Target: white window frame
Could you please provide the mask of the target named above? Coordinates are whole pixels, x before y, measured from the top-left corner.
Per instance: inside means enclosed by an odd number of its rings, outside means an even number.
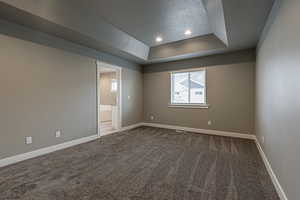
[[[172,107],[189,108],[209,108],[209,104],[207,104],[207,81],[206,77],[207,73],[205,68],[197,68],[193,69],[188,69],[184,70],[172,71],[169,73],[170,77],[170,102],[168,106],[168,107]],[[189,81],[190,79],[190,72],[195,72],[197,71],[203,71],[204,73],[204,80],[205,84],[204,93],[204,103],[173,103],[172,99],[173,97],[172,93],[173,89],[173,82],[172,77],[173,79],[173,74],[180,73],[189,73]],[[188,96],[190,102],[190,88],[188,91]]]

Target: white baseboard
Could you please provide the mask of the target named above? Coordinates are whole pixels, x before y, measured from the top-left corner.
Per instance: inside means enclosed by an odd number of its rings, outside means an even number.
[[[205,134],[222,136],[238,138],[248,139],[255,140],[255,135],[245,134],[233,132],[223,131],[215,130],[201,129],[186,127],[170,125],[161,124],[157,123],[143,123],[144,126],[148,126],[162,128],[179,130],[183,130],[188,132],[201,133]]]
[[[100,137],[97,135],[93,135],[87,137],[81,138],[63,143],[43,148],[29,152],[5,158],[1,160],[0,161],[0,167],[2,167],[10,165],[19,162],[36,157],[43,155],[60,150],[84,143],[97,139]],[[119,130],[113,131],[106,134],[105,135],[117,132],[129,130],[137,127],[142,126],[142,122],[137,124],[132,125],[124,127],[123,127]]]
[[[43,148],[29,152],[13,156],[0,160],[0,167],[2,167],[16,163],[22,161],[33,158],[39,156],[44,155],[49,153],[67,148],[80,144],[88,142],[99,138],[98,135],[93,135],[91,136],[90,136],[74,140],[63,143],[56,145],[51,146]]]
[[[101,133],[101,137],[104,136],[119,132],[120,132],[132,129],[142,126],[143,126],[143,123],[139,123],[131,125],[124,127],[121,128],[121,129],[109,131],[104,133]]]
[[[205,134],[222,136],[240,138],[246,139],[250,139],[254,140],[256,144],[265,165],[273,183],[279,196],[281,200],[288,200],[288,199],[275,174],[268,160],[255,135],[244,134],[232,132],[214,130],[200,129],[186,127],[169,125],[154,123],[138,123],[129,126],[123,127],[119,130],[113,131],[106,134],[105,135],[128,130],[136,128],[142,126],[146,126],[178,130],[182,130],[190,132],[201,133]],[[100,137],[97,135],[90,136],[74,140],[60,144],[44,148],[10,157],[0,160],[0,167],[2,167],[32,158],[43,155],[70,147],[97,139]]]
[[[281,200],[288,200],[288,199],[273,170],[268,160],[255,135],[237,133],[233,132],[222,131],[214,130],[200,129],[185,127],[180,126],[168,125],[156,123],[143,123],[144,126],[148,126],[162,128],[180,130],[182,130],[190,132],[201,133],[205,134],[222,136],[238,138],[249,139],[254,140],[256,144],[264,163],[270,176],[276,190]]]
[[[255,142],[262,158],[265,165],[270,176],[274,186],[278,194],[280,199],[283,200],[288,200],[288,199],[282,187],[279,182],[279,181],[272,168],[271,165],[266,156],[257,138],[256,137]]]
[[[124,131],[136,128],[142,126],[143,126],[144,123],[139,123],[131,125],[124,127],[122,127],[120,131]]]

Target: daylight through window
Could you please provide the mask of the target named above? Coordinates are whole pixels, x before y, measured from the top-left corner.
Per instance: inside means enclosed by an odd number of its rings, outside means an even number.
[[[198,70],[196,71],[172,72],[171,75],[171,104],[206,104],[206,91],[205,70]]]

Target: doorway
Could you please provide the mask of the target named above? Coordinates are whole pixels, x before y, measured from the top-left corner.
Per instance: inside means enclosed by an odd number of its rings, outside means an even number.
[[[97,61],[97,93],[98,99],[97,103],[98,109],[98,117],[97,121],[98,125],[98,136],[102,136],[116,132],[121,129],[121,91],[121,76],[122,70],[120,67],[109,64],[103,62]]]

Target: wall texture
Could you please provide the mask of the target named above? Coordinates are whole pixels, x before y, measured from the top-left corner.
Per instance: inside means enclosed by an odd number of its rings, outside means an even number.
[[[232,64],[248,62],[255,62],[256,58],[256,54],[255,49],[245,49],[247,50],[243,50],[232,52],[201,57],[189,59],[185,59],[177,61],[173,61],[169,62],[152,64],[146,65],[143,66],[143,71],[144,73],[155,72],[161,72],[171,70],[178,70],[208,66],[224,65],[228,64]]]
[[[300,1],[296,0],[277,0],[274,6],[263,34],[261,38],[257,53],[256,90],[256,130],[257,136],[274,170],[289,200],[299,199],[300,193],[299,189],[300,181],[300,176],[299,172],[300,166],[300,160],[298,155],[300,151],[300,136],[299,132],[300,128],[299,121],[300,123],[300,75],[300,42],[299,38],[300,32],[299,19]],[[262,139],[264,137],[264,144]]]
[[[51,47],[55,48],[60,49],[84,56],[100,60],[107,63],[124,67],[131,69],[140,71],[141,69],[140,65],[134,63],[116,56],[81,45],[77,43],[72,42],[53,35],[48,34],[22,25],[17,24],[4,20],[0,19],[0,27],[1,25],[0,34],[6,35],[18,38]]]
[[[251,58],[248,62],[244,62],[210,66],[206,67],[207,85],[207,102],[211,106],[207,109],[175,108],[168,107],[170,100],[170,76],[169,71],[162,71],[164,68],[163,64],[160,64],[160,72],[150,72],[149,69],[144,74],[144,121],[154,123],[158,123],[204,129],[208,129],[225,131],[229,131],[248,134],[253,134],[254,108],[254,83],[255,65]],[[200,60],[198,64],[192,58],[190,61],[194,63],[193,67],[203,67]],[[183,64],[191,67],[189,60],[185,60]],[[167,69],[171,69],[173,65],[166,63]],[[208,126],[208,120],[212,120],[212,125]],[[150,115],[154,115],[154,120],[150,120]],[[177,64],[172,62],[176,69]],[[184,69],[185,65],[181,65]]]
[[[123,56],[128,59],[137,60],[141,61],[147,58],[148,56],[149,47],[142,42],[129,35],[125,32],[115,27],[104,18],[99,8],[99,1],[95,0],[90,0],[88,4],[80,0],[58,0],[46,1],[26,0],[26,3],[18,0],[0,0],[0,14],[1,18],[21,24],[34,29],[64,38],[73,42],[83,44],[92,48],[100,50],[105,50],[108,52],[117,54],[119,56]]]
[[[1,51],[0,58],[1,62],[0,75],[0,92],[1,90],[0,117],[1,136],[0,143],[0,158],[6,157],[36,149],[87,136],[96,134],[96,69],[95,60],[51,48],[45,47],[28,42],[6,36],[0,35]],[[33,136],[33,144],[29,145],[25,145],[25,136]],[[62,138],[55,138],[55,129],[62,129]]]
[[[133,124],[138,123],[143,121],[143,75],[140,71],[132,70],[127,68],[123,68],[122,71],[122,122],[122,126],[127,126]]]
[[[115,79],[116,79],[116,72],[110,72],[108,73],[101,73],[100,76],[100,104],[105,105],[116,105],[116,92],[112,92],[111,90],[112,80]]]
[[[57,49],[44,46],[4,35],[0,35],[0,58],[1,62],[0,73],[0,125],[1,129],[0,140],[0,159],[18,154],[53,145],[79,138],[96,134],[96,64],[95,59],[82,56]],[[142,121],[142,93],[139,89],[142,84],[142,73],[135,69],[123,68],[123,104],[123,126],[128,125]],[[29,145],[25,145],[25,136],[33,136],[33,144]],[[55,138],[55,130],[62,129],[62,138]],[[130,101],[126,96],[131,96]]]

